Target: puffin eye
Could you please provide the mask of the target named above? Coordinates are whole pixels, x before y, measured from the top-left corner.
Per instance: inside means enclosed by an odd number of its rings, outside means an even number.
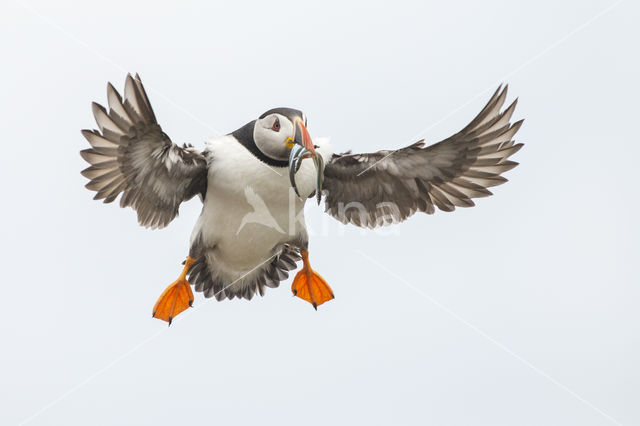
[[[272,126],[272,130],[278,132],[279,132],[280,128],[280,123],[278,118],[276,116],[276,118]]]

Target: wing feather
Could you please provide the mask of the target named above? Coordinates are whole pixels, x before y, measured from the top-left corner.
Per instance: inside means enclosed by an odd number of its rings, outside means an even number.
[[[122,103],[122,99],[119,93],[111,83],[108,83],[107,88],[107,98],[111,117],[118,126],[123,129],[127,129],[134,124],[130,119]]]
[[[460,132],[426,148],[423,140],[396,151],[380,151],[375,153],[334,155],[325,167],[324,190],[326,211],[342,222],[367,227],[375,227],[383,224],[402,221],[416,212],[434,213],[435,207],[444,211],[453,211],[457,207],[470,207],[476,205],[471,199],[493,195],[487,188],[502,184],[508,180],[500,175],[512,169],[519,164],[508,159],[522,148],[522,143],[515,144],[513,139],[524,121],[510,122],[517,104],[517,99],[501,112],[507,97],[507,87],[497,89],[480,113]]]
[[[178,214],[179,205],[197,194],[204,194],[206,190],[207,160],[204,154],[189,146],[180,147],[173,143],[156,122],[156,118],[138,74],[134,77],[127,75],[123,99],[113,85],[107,84],[107,97],[109,111],[97,103],[91,105],[99,130],[81,130],[91,147],[79,153],[91,166],[80,173],[91,181],[85,186],[96,193],[93,199],[103,199],[105,203],[113,202],[121,193],[120,206],[130,206],[137,212],[139,224],[157,229],[165,226]]]

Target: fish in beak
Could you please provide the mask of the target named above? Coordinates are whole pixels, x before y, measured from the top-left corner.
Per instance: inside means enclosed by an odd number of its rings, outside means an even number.
[[[320,204],[322,187],[324,174],[324,162],[322,156],[316,151],[308,131],[301,120],[297,120],[295,129],[294,144],[290,151],[289,162],[289,175],[291,184],[299,198],[300,196],[295,181],[295,174],[298,170],[304,158],[312,158],[314,162],[317,171],[316,182],[316,197],[318,204]]]

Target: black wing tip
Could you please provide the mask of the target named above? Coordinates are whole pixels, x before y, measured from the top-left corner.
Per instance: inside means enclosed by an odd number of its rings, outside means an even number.
[[[100,104],[94,101],[91,103],[92,112],[94,113],[94,117],[97,113],[97,109],[98,110],[108,115],[107,110]]]
[[[136,72],[132,74],[131,72],[128,72],[126,78],[126,80],[131,80],[131,82],[137,82],[141,84],[142,84],[141,78],[139,74],[139,73]]]
[[[520,163],[515,161],[509,160],[508,160],[498,164],[501,166],[504,166],[504,170],[503,170],[496,176],[503,177],[505,180],[501,183],[505,183],[508,179],[501,175],[512,170],[517,167]]]
[[[89,170],[90,172],[91,167],[90,165],[90,167],[83,169],[80,173],[82,176],[88,179],[91,179],[88,175]]]
[[[87,162],[91,164],[93,164],[90,160],[88,156],[90,154],[96,153],[95,152],[92,148],[86,148],[88,149],[84,149],[79,152],[81,157]]]
[[[109,96],[110,93],[112,93],[117,97],[121,104],[122,102],[122,97],[119,92],[116,88],[111,82],[107,82],[107,95]]]
[[[81,134],[88,140],[89,135],[95,135],[96,133],[96,131],[95,130],[87,129],[81,129]]]
[[[509,105],[501,114],[502,115],[509,113],[513,113],[518,103],[518,99],[520,98],[515,98]]]
[[[498,99],[507,94],[508,88],[508,83],[506,83],[500,82],[497,88],[494,92],[489,101],[488,104],[492,104]]]
[[[504,94],[507,94],[509,86],[509,84],[504,82],[500,82],[498,87],[496,90],[495,94],[499,94],[500,96]]]
[[[521,142],[516,144],[515,144],[511,147],[512,151],[506,158],[508,158],[514,155],[521,150],[524,145],[525,144]]]
[[[514,127],[517,127],[519,129],[522,125],[524,123],[525,119],[524,118],[519,120],[518,120],[511,125],[512,129]]]

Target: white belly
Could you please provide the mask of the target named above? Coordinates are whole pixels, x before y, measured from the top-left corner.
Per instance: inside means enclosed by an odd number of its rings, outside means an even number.
[[[307,239],[303,210],[307,196],[315,190],[316,170],[312,160],[304,160],[295,178],[302,198],[297,196],[290,185],[287,168],[272,167],[262,162],[230,136],[225,136],[209,142],[207,147],[211,154],[212,160],[209,170],[207,192],[202,213],[192,235],[192,240],[200,235],[212,264],[231,281],[258,268],[272,257],[275,249],[288,242]]]

